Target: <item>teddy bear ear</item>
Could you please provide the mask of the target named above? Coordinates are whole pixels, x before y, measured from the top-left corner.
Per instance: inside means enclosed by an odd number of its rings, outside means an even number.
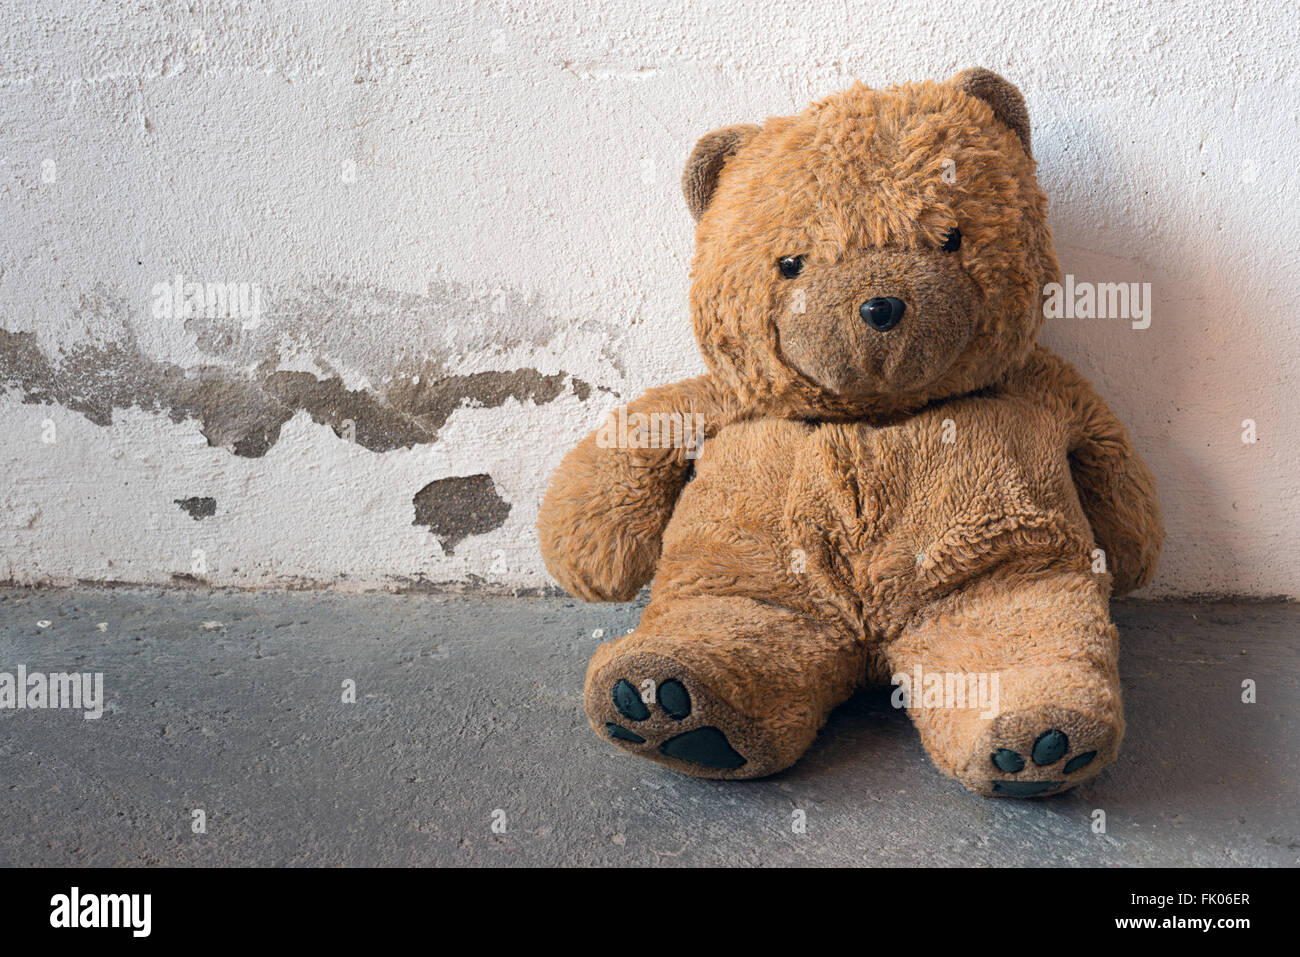
[[[737,124],[717,129],[703,136],[696,144],[687,162],[682,175],[682,190],[689,210],[694,220],[698,222],[708,205],[716,188],[718,176],[729,158],[734,155],[760,131],[761,127],[751,124]]]
[[[990,70],[976,67],[961,71],[950,79],[949,84],[983,101],[991,107],[996,117],[1016,134],[1021,141],[1026,153],[1032,158],[1030,123],[1027,107],[1023,96],[1016,86]]]

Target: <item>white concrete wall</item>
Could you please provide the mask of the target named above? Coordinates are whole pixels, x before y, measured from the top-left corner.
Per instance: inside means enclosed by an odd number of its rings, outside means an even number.
[[[678,193],[679,166],[697,137],[715,126],[793,111],[856,78],[875,84],[948,75],[967,65],[987,65],[1025,90],[1063,266],[1081,280],[1151,282],[1155,303],[1149,330],[1108,319],[1051,323],[1045,341],[1088,373],[1130,426],[1159,478],[1170,540],[1154,594],[1227,593],[1300,596],[1297,415],[1300,77],[1295,8],[1281,2],[1049,3],[821,0],[796,4],[546,0],[516,2],[4,3],[0,37],[0,329],[4,330],[0,408],[0,579],[167,581],[178,575],[231,584],[327,583],[360,588],[465,580],[532,588],[548,584],[531,529],[547,473],[603,411],[650,385],[701,370],[685,311],[692,226]],[[446,555],[429,527],[413,524],[415,493],[435,479],[490,474],[496,517],[447,516],[474,529]],[[263,309],[259,319],[156,317],[153,288],[180,273],[188,281],[257,283]],[[176,501],[214,498],[215,514],[195,519]],[[1255,421],[1258,442],[1242,443],[1244,419]]]

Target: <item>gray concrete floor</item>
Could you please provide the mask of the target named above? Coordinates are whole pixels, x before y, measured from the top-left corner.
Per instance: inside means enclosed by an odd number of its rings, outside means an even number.
[[[1300,686],[1300,606],[1283,604],[1118,604],[1129,729],[1121,760],[1092,782],[1058,797],[1034,801],[986,800],[967,793],[930,766],[906,717],[890,708],[886,692],[865,692],[838,710],[812,750],[795,768],[766,781],[727,783],[690,779],[621,754],[589,731],[580,705],[584,667],[599,638],[631,629],[640,613],[636,605],[591,606],[560,599],[116,588],[55,591],[0,589],[0,671],[103,671],[107,712],[96,722],[70,711],[0,710],[0,865],[606,864],[611,865],[1294,865],[1300,862],[1297,708]],[[1258,704],[1241,703],[1242,681],[1257,684]],[[193,834],[191,812],[206,811],[207,833]],[[345,679],[357,682],[357,703],[341,703]],[[806,833],[792,831],[796,810],[806,812]],[[1106,813],[1106,833],[1091,829],[1096,810]]]

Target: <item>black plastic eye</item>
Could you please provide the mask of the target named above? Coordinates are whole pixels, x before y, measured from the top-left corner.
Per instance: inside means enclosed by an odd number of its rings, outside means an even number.
[[[959,229],[955,228],[949,231],[941,248],[946,252],[955,252],[960,248],[961,242],[961,234]]]
[[[795,256],[783,257],[778,262],[778,268],[782,277],[789,279],[796,277],[802,270],[804,263],[804,256]]]

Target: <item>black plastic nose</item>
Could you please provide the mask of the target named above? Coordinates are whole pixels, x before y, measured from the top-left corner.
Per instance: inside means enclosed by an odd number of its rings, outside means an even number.
[[[874,329],[884,332],[893,328],[902,320],[905,309],[905,303],[900,299],[893,297],[879,297],[870,299],[862,304],[859,309],[860,314],[863,320]]]

